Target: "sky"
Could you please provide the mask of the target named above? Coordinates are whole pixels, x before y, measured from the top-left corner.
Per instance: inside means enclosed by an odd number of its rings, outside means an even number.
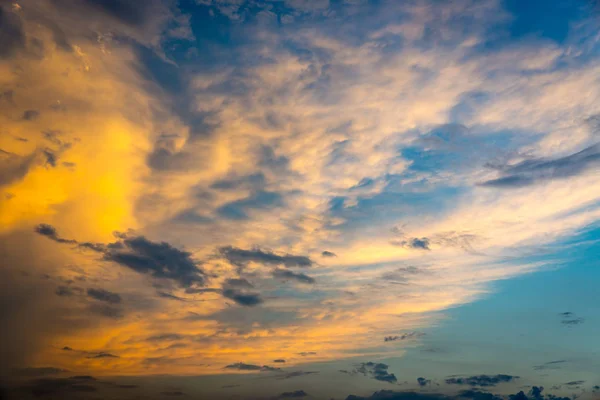
[[[600,3],[587,0],[0,0],[0,399],[146,399],[551,400],[600,399]]]

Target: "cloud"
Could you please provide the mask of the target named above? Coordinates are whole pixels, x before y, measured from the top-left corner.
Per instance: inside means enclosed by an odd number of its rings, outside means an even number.
[[[20,368],[13,371],[16,375],[30,377],[36,377],[50,375],[54,375],[61,374],[69,372],[68,370],[60,368],[52,367],[28,367],[24,368]]]
[[[5,9],[4,7],[0,7],[0,37],[2,38],[0,41],[0,59],[12,57],[17,52],[25,48],[25,36],[21,21],[17,14],[10,10]]]
[[[261,366],[252,364],[248,364],[240,362],[237,363],[231,364],[226,366],[225,368],[228,369],[233,369],[243,371],[256,371],[267,372],[278,371],[281,369],[265,365]]]
[[[127,234],[119,234],[117,241],[106,245],[87,242],[81,242],[71,239],[65,239],[59,236],[55,228],[47,224],[38,224],[35,229],[37,233],[59,243],[76,244],[80,247],[89,249],[103,253],[103,260],[111,261],[140,273],[150,275],[156,278],[172,280],[185,288],[196,285],[203,286],[206,281],[206,276],[203,270],[198,267],[198,262],[192,259],[192,254],[178,249],[165,242],[153,242],[142,236],[131,236]]]
[[[335,253],[328,251],[323,251],[321,254],[322,257],[336,257],[337,255]]]
[[[279,395],[278,398],[299,398],[306,397],[309,395],[303,390],[294,390],[296,391],[288,392],[284,392]]]
[[[223,296],[232,300],[241,305],[250,307],[258,305],[264,302],[261,296],[257,293],[250,293],[239,290],[235,288],[224,288],[222,292]]]
[[[22,156],[0,149],[0,170],[3,172],[0,175],[0,186],[8,185],[24,178],[36,161],[36,155],[34,152],[28,156]]]
[[[235,265],[242,266],[250,262],[259,263],[269,265],[284,265],[287,267],[311,267],[313,264],[312,260],[308,257],[288,254],[280,255],[259,249],[248,250],[237,248],[230,246],[226,246],[219,249],[220,254],[231,263]]]
[[[425,334],[421,332],[410,332],[397,336],[387,336],[384,338],[384,342],[396,341],[400,340],[400,341],[409,339],[418,338],[424,336]]]
[[[567,360],[556,360],[548,362],[547,362],[543,364],[537,365],[532,368],[535,370],[558,369],[560,369],[562,365],[563,364],[567,363]]]
[[[305,274],[301,273],[296,273],[290,270],[284,269],[278,269],[280,268],[274,270],[272,274],[274,278],[285,280],[293,280],[297,281],[301,283],[313,284],[317,281],[315,279]]]
[[[456,395],[451,395],[431,393],[404,392],[388,390],[382,390],[373,393],[371,396],[365,397],[353,395],[349,395],[345,400],[457,400],[461,399],[482,400],[499,400],[506,397],[501,395],[495,395],[491,393],[470,390],[461,392]],[[559,400],[571,400],[567,397],[560,397],[552,395],[548,395],[539,397],[528,397],[522,390],[516,394],[511,394],[507,397],[511,400],[528,400],[532,399],[541,400],[545,399],[550,400],[554,399]]]
[[[500,383],[512,382],[520,377],[516,376],[502,374],[496,375],[481,375],[468,377],[448,378],[444,381],[448,384],[465,385],[488,387],[491,386],[495,386]]]
[[[431,250],[429,246],[430,246],[430,240],[425,237],[420,238],[412,238],[407,240],[397,241],[393,241],[392,243],[399,246],[414,249],[427,250]]]
[[[111,358],[119,358],[119,356],[109,353],[101,352],[100,353],[94,354],[87,357],[88,358],[92,359]]]
[[[424,377],[420,377],[416,379],[418,380],[417,381],[419,385],[419,386],[423,387],[427,386],[431,384],[431,380],[430,379],[422,378]]]
[[[564,312],[559,314],[561,317],[561,324],[568,326],[573,326],[583,324],[585,321],[585,319],[581,317],[576,316],[575,313],[571,312]]]
[[[272,361],[275,363],[284,363],[287,361],[283,359],[276,359]]]
[[[392,383],[396,383],[398,378],[392,373],[388,373],[388,365],[383,363],[365,362],[367,363],[362,363],[357,367],[356,371],[365,375],[370,375],[373,379],[385,382]]]
[[[289,372],[282,375],[277,376],[277,379],[282,379],[282,380],[295,378],[298,377],[317,374],[320,372],[318,371],[292,371],[294,372]]]
[[[103,289],[89,288],[87,291],[87,295],[92,298],[99,301],[106,302],[110,304],[120,304],[122,299],[120,295]]]
[[[483,182],[480,186],[485,186],[499,188],[519,188],[532,185],[540,182],[552,180],[564,179],[578,175],[587,171],[600,163],[600,144],[595,144],[576,153],[565,156],[552,159],[538,158],[531,158],[513,165],[509,165],[497,167],[503,176],[499,178]]]

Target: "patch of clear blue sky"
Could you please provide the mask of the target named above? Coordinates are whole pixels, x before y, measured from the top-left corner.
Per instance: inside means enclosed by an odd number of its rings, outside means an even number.
[[[507,260],[506,264],[542,262],[547,266],[540,271],[491,284],[490,293],[479,300],[444,312],[447,318],[435,327],[425,330],[427,334],[421,346],[410,350],[407,356],[390,363],[402,369],[410,365],[412,369],[429,371],[432,377],[439,378],[447,374],[478,374],[507,373],[522,376],[522,384],[559,384],[564,381],[586,380],[582,387],[591,387],[600,383],[600,360],[600,261],[600,224],[552,245],[553,250],[543,254],[520,259]],[[534,368],[548,362],[564,360],[550,368]],[[564,324],[564,320],[572,320],[582,318],[579,324]],[[572,312],[572,316],[566,318],[562,316],[563,312]],[[576,390],[564,386],[561,390]]]

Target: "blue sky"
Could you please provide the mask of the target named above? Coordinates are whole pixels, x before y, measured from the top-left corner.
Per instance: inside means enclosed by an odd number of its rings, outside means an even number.
[[[0,335],[0,388],[8,398],[208,398],[265,399],[286,398],[398,400],[513,400],[594,399],[600,395],[598,271],[600,130],[600,69],[598,65],[598,6],[594,1],[438,0],[148,0],[13,0],[0,4],[0,247],[6,266],[1,269],[0,324],[12,327]]]

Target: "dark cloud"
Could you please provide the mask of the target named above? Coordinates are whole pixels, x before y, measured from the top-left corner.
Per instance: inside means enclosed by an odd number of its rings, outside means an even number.
[[[23,120],[30,121],[34,120],[38,118],[40,114],[40,112],[36,110],[27,110],[23,112],[22,118]]]
[[[233,288],[224,288],[222,292],[223,296],[230,299],[243,306],[255,306],[260,304],[264,301],[259,294],[255,293],[250,293],[246,292]]]
[[[184,339],[185,337],[186,336],[180,334],[174,333],[167,333],[163,334],[151,336],[145,339],[146,341],[151,342],[152,342],[175,341]]]
[[[24,368],[20,368],[13,371],[15,375],[30,377],[38,377],[50,375],[56,375],[69,372],[70,370],[53,367],[28,367]]]
[[[297,391],[285,392],[282,393],[277,397],[282,398],[300,398],[308,396],[308,394],[303,390],[295,390]]]
[[[90,355],[90,356],[86,357],[92,359],[111,358],[120,358],[119,356],[109,353],[104,352],[100,352],[100,353]]]
[[[338,256],[334,253],[329,251],[323,251],[321,254],[322,257],[336,257]]]
[[[435,394],[411,392],[401,392],[389,390],[382,390],[374,393],[370,396],[364,397],[353,395],[349,395],[345,400],[462,400],[466,399],[477,400],[502,400],[505,396],[474,390],[466,390],[452,396],[441,394]],[[560,397],[552,395],[541,396],[542,389],[534,386],[533,389],[537,389],[537,397],[530,393],[529,397],[522,391],[516,394],[512,394],[508,396],[508,400],[572,400],[566,397]]]
[[[84,0],[84,2],[125,23],[132,25],[142,25],[145,21],[147,17],[147,5],[140,3],[139,5],[127,0]],[[152,1],[147,2],[152,4]]]
[[[187,301],[186,299],[172,294],[173,293],[169,293],[162,291],[157,291],[157,295],[160,297],[178,301]]]
[[[213,189],[222,190],[232,190],[241,188],[251,190],[257,190],[264,187],[266,183],[265,175],[261,173],[257,173],[251,175],[215,181],[210,187]]]
[[[107,304],[99,303],[93,303],[88,308],[91,313],[104,317],[115,319],[119,319],[123,317],[123,309]]]
[[[228,203],[220,207],[217,211],[219,215],[225,218],[235,220],[249,219],[248,212],[254,209],[264,210],[282,206],[283,204],[283,196],[279,193],[260,190],[252,194],[245,198]]]
[[[165,242],[153,242],[142,236],[133,236],[126,234],[117,234],[118,241],[106,245],[99,243],[81,242],[71,239],[65,239],[59,236],[55,228],[47,224],[40,224],[35,228],[36,232],[53,240],[60,243],[76,244],[80,247],[103,253],[103,260],[111,261],[140,273],[149,275],[161,279],[168,279],[176,282],[182,287],[188,288],[192,286],[203,286],[206,281],[206,275],[193,258],[191,253],[178,249]]]
[[[103,289],[89,288],[87,291],[87,295],[92,298],[96,300],[106,302],[112,304],[120,304],[122,300],[120,295]]]
[[[272,361],[275,363],[284,363],[287,361],[283,359],[276,359]]]
[[[157,278],[168,279],[176,281],[183,287],[189,287],[196,284],[201,286],[205,284],[205,273],[197,266],[197,262],[192,259],[191,253],[178,249],[165,242],[154,242],[147,239],[143,236],[124,236],[121,240],[108,246],[108,250],[104,254],[104,259],[115,262],[143,274],[149,274]]]
[[[274,253],[256,248],[251,250],[247,250],[228,246],[219,248],[220,254],[231,263],[235,265],[242,266],[249,262],[253,262],[270,265],[284,265],[287,267],[309,267],[313,265],[313,261],[308,257],[288,254],[282,255],[278,255]]]
[[[418,338],[424,336],[425,336],[425,334],[421,332],[409,332],[398,336],[388,336],[384,338],[384,342],[396,341],[400,340],[400,341],[414,338]]]
[[[181,391],[164,391],[160,393],[161,395],[172,396],[182,396],[185,394]]]
[[[532,368],[535,370],[558,369],[562,366],[561,365],[567,362],[566,360],[554,360],[556,361],[551,361],[543,364],[537,365]]]
[[[467,377],[453,377],[445,380],[446,384],[466,385],[487,387],[494,386],[500,383],[511,382],[514,380],[519,378],[518,376],[514,376],[503,374],[496,375],[482,375]]]
[[[247,280],[242,278],[235,278],[231,279],[227,279],[225,282],[225,285],[230,287],[245,288],[251,288],[255,287]]]
[[[425,237],[421,238],[411,238],[406,240],[392,241],[391,243],[394,245],[403,247],[407,248],[425,250],[430,250],[430,240]]]
[[[293,280],[297,281],[301,283],[313,284],[316,282],[314,278],[302,273],[296,273],[290,270],[277,268],[273,271],[272,275],[276,278],[284,280]]]
[[[24,178],[35,163],[37,154],[33,153],[27,156],[22,156],[0,149],[0,186],[7,185]]]
[[[419,386],[423,387],[431,384],[431,380],[430,379],[422,378],[424,377],[419,377],[418,379],[417,377],[417,381],[419,385]]]
[[[318,353],[314,352],[301,352],[297,354],[300,354],[298,355],[305,356],[315,355]]]
[[[21,20],[17,14],[0,6],[0,58],[8,58],[12,56],[20,50],[24,49],[26,40]]]
[[[280,371],[281,369],[265,365],[261,366],[258,365],[248,364],[242,362],[238,362],[238,363],[231,364],[226,366],[225,368],[228,369],[233,369],[243,371],[260,371],[265,372]]]
[[[78,287],[60,286],[58,286],[55,292],[56,295],[63,297],[68,297],[73,296],[77,294],[81,294],[83,291],[83,289]]]
[[[391,383],[396,383],[398,378],[392,373],[388,373],[388,365],[383,363],[365,362],[367,363],[362,363],[356,368],[356,372],[361,373],[366,376],[370,376],[374,379],[380,381]]]
[[[97,391],[95,384],[96,379],[90,376],[75,376],[67,378],[45,378],[36,380],[28,384],[25,388],[36,397],[59,396],[55,398],[66,398],[72,396],[76,393],[80,392],[84,392],[88,393]]]
[[[514,165],[496,166],[494,168],[498,169],[503,176],[499,178],[483,182],[481,186],[500,188],[518,188],[528,186],[540,182],[558,179],[563,179],[575,176],[581,174],[597,165],[600,161],[600,144],[596,144],[586,148],[579,152],[566,156],[552,159],[534,158],[523,161]]]
[[[59,236],[56,229],[52,225],[46,224],[40,224],[35,227],[35,232],[59,243],[77,244],[78,242],[74,240],[69,239],[65,239]]]
[[[579,317],[572,312],[564,312],[559,314],[561,318],[561,322],[563,325],[572,326],[579,325],[585,322],[585,318]]]
[[[564,385],[569,386],[577,386],[585,383],[587,381],[583,380],[577,380],[575,381],[571,381],[564,383]]]
[[[277,377],[277,379],[283,380],[290,379],[303,376],[318,374],[320,372],[318,371],[293,371]]]

